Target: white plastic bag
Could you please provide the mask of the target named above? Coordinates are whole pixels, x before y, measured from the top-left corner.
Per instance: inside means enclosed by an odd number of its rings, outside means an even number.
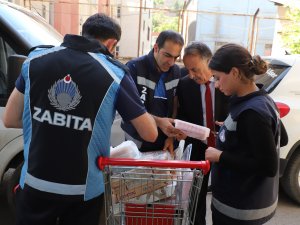
[[[169,151],[163,150],[159,150],[161,151],[157,151],[141,152],[140,154],[140,158],[138,159],[149,160],[171,160],[173,159]]]
[[[125,141],[123,142],[119,145],[115,147],[111,147],[110,152],[110,157],[113,158],[130,158],[137,159],[141,158],[141,154],[136,145],[134,142],[129,140],[130,141]]]
[[[174,150],[174,159],[177,160],[182,160],[182,158],[184,150],[185,140],[181,140],[179,143],[178,147]]]
[[[181,160],[188,161],[190,161],[191,154],[192,148],[192,144],[189,144],[185,149],[182,155]]]

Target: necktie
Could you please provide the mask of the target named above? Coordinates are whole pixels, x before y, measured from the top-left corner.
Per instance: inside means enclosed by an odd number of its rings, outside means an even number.
[[[210,82],[208,82],[205,84],[206,88],[205,94],[206,112],[206,121],[207,127],[211,129],[210,135],[209,136],[207,140],[207,142],[208,146],[215,147],[215,138],[213,133],[211,132],[214,131],[214,127],[213,112],[212,101],[212,97],[211,93],[210,86],[209,87]]]

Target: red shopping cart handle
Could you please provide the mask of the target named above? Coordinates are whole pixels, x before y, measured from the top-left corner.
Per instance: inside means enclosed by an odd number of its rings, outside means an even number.
[[[184,168],[201,169],[205,175],[208,173],[210,169],[210,164],[208,160],[204,161],[192,161],[170,160],[142,160],[127,158],[117,158],[99,157],[98,160],[98,167],[102,170],[103,170],[105,166],[138,166],[153,167],[174,168]]]

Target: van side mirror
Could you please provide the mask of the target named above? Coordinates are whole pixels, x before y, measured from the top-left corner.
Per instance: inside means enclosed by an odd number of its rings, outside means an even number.
[[[13,90],[15,86],[15,82],[18,77],[20,74],[23,63],[27,58],[26,56],[22,55],[16,55],[16,54],[8,57],[8,61],[7,78],[7,95],[9,96]]]

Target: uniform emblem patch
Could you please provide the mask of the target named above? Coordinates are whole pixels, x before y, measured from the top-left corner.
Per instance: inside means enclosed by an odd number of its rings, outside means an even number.
[[[48,91],[48,97],[50,101],[50,104],[56,108],[56,109],[64,111],[68,111],[74,109],[79,104],[82,97],[78,88],[77,83],[73,82],[70,74],[69,74],[64,77],[64,78],[59,80],[54,83]]]
[[[219,138],[221,142],[225,142],[225,129],[223,129],[219,134]]]

